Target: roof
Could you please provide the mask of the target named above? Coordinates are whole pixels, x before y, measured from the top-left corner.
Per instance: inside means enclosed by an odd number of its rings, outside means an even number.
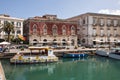
[[[18,20],[23,21],[25,20],[21,18],[11,17],[8,15],[0,15],[1,20],[2,19],[6,19],[9,20],[7,19],[12,20]]]
[[[93,13],[90,12],[82,14],[66,19],[69,20],[73,19],[86,15],[88,15],[91,16],[89,15],[94,16],[101,16],[114,17],[119,17],[120,19],[120,15],[107,14],[99,13]]]

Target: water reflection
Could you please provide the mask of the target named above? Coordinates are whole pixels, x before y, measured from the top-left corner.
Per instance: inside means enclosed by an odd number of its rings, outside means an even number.
[[[111,59],[104,57],[94,56],[90,56],[86,58],[76,58],[72,59],[70,58],[62,58],[60,62],[56,63],[48,64],[42,64],[24,65],[10,65],[8,61],[9,60],[2,60],[3,66],[4,67],[7,79],[8,80],[119,80],[120,76],[119,77],[120,71],[119,66],[120,68],[120,62],[116,60]]]

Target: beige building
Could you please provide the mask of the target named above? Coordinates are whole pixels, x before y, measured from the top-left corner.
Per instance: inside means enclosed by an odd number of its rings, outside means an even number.
[[[120,42],[120,16],[116,15],[101,14],[97,13],[87,13],[80,15],[67,19],[70,21],[78,21],[79,25],[79,33],[78,37],[80,40],[82,44],[90,44],[90,45],[94,44],[94,45],[98,43],[105,43],[109,42],[113,43],[116,42]]]
[[[24,35],[23,34],[23,23],[24,19],[19,18],[11,17],[8,15],[4,14],[0,14],[0,37],[1,39],[5,39],[6,34],[7,35],[5,32],[4,33],[2,29],[3,25],[7,22],[5,21],[11,22],[14,26],[14,33],[12,33],[10,34],[14,37],[12,38],[16,38],[18,34]]]

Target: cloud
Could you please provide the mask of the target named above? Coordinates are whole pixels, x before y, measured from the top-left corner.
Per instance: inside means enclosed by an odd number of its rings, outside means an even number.
[[[103,9],[97,12],[100,13],[107,14],[120,15],[120,10],[116,10],[108,9]]]

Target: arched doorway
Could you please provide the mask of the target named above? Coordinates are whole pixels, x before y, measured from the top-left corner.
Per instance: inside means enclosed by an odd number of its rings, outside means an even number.
[[[66,46],[66,40],[64,38],[62,41],[62,45],[65,46]]]
[[[74,42],[75,43],[73,39],[71,41],[71,45],[74,46]]]
[[[43,46],[46,46],[47,44],[47,39],[44,39],[43,42]]]
[[[55,38],[53,41],[53,47],[57,47],[57,40]]]
[[[36,45],[38,43],[37,39],[35,39],[32,41],[33,45]]]

